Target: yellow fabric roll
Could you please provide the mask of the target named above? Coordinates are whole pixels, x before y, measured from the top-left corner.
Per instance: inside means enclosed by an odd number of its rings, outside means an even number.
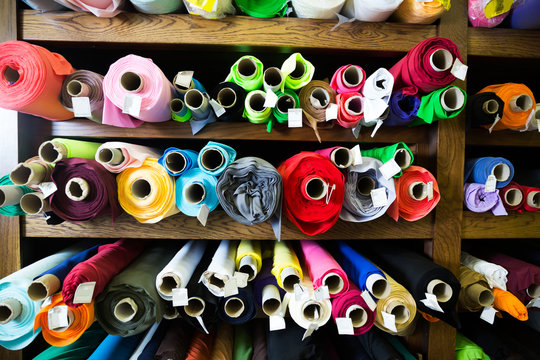
[[[281,278],[281,274],[283,270],[287,268],[291,268],[295,269],[298,273],[300,279],[303,279],[303,273],[297,256],[293,248],[285,242],[281,242],[275,241],[274,246],[274,252],[272,273],[276,278],[278,285],[282,288],[284,288]]]
[[[168,174],[164,167],[159,164],[155,158],[147,158],[139,168],[128,168],[122,171],[117,177],[118,193],[119,202],[124,211],[137,219],[140,223],[155,223],[167,217],[179,212],[175,202],[175,182],[173,177]]]
[[[485,305],[480,304],[480,294],[484,291],[492,292],[486,279],[485,276],[461,264],[459,271],[459,275],[458,278],[460,282],[461,286],[458,302],[458,311],[478,312],[482,310]]]
[[[234,330],[233,326],[227,323],[222,322],[219,327],[217,331],[216,337],[210,358],[212,360],[233,360],[234,338]]]
[[[436,0],[425,2],[414,0],[404,0],[398,8],[392,15],[392,19],[404,23],[427,24],[431,24],[441,17],[445,11],[445,8],[441,2]],[[448,0],[448,8],[450,3]]]
[[[408,290],[385,273],[386,278],[390,286],[390,295],[387,297],[377,301],[375,324],[378,328],[393,335],[406,336],[411,334],[414,332],[417,309],[415,301],[413,297]],[[385,327],[382,312],[392,313],[392,309],[396,309],[396,306],[404,306],[407,311],[393,314],[396,315],[396,326],[397,332],[394,332]],[[408,311],[408,318],[404,321],[400,321],[401,316],[405,315]]]
[[[256,270],[259,274],[262,264],[261,246],[260,241],[256,240],[242,240],[239,244],[237,249],[236,256],[236,269],[239,270],[240,266],[241,259],[247,256],[251,256],[252,259],[256,261]]]

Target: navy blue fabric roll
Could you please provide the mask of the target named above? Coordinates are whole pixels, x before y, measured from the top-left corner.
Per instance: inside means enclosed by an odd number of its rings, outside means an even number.
[[[347,274],[348,278],[354,282],[362,291],[366,291],[366,281],[369,275],[378,274],[386,279],[386,277],[380,269],[368,260],[353,249],[343,241],[339,241],[337,246],[339,250],[336,259]]]
[[[69,272],[79,263],[84,261],[97,254],[99,246],[100,245],[96,245],[65,260],[56,266],[52,268],[37,276],[35,279],[42,277],[43,275],[50,274],[56,276],[59,280],[61,284]]]
[[[389,112],[388,116],[386,120],[384,120],[384,125],[389,126],[403,126],[407,125],[416,119],[416,115],[420,106],[421,100],[415,96],[411,95],[403,95],[402,91],[398,91],[392,94],[389,105]]]
[[[156,353],[166,333],[171,322],[163,319],[160,323],[156,331],[152,337],[139,356],[137,360],[154,360],[154,356]]]
[[[278,290],[280,294],[282,300],[286,292],[279,286],[275,277],[271,272],[273,265],[273,258],[268,258],[263,260],[261,269],[259,273],[253,283],[253,293],[256,303],[260,307],[262,307],[262,294],[263,290],[266,285],[274,285]]]
[[[480,158],[468,159],[465,164],[465,182],[485,184],[489,175],[493,174],[497,179],[496,188],[503,188],[511,182],[514,176],[514,168],[512,163],[507,159],[500,157],[484,157]]]
[[[238,294],[227,297],[220,298],[218,305],[218,315],[223,321],[233,325],[238,325],[243,324],[255,318],[257,312],[251,284],[248,283],[246,287],[238,289]],[[243,304],[243,308],[238,307],[240,300]]]
[[[127,337],[123,337],[118,335],[108,335],[87,360],[128,360],[144,336],[144,332],[139,334]]]

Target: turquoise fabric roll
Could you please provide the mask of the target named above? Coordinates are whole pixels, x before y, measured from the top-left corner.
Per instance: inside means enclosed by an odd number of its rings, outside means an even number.
[[[236,151],[229,146],[211,141],[200,151],[198,158],[198,165],[201,170],[206,173],[217,177],[224,171],[226,167],[234,161],[236,157]]]
[[[199,211],[203,204],[208,205],[209,211],[213,211],[219,203],[216,191],[217,178],[204,172],[199,168],[193,168],[180,177],[176,181],[176,204],[179,210],[186,215],[194,217],[198,215]],[[202,193],[202,189],[204,189],[204,194]],[[196,183],[200,186],[195,186]]]
[[[125,337],[117,335],[108,335],[87,360],[128,360],[140,342],[144,335],[144,332],[133,336]]]

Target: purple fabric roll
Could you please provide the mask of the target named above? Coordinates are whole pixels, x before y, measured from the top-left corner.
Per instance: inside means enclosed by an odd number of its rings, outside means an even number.
[[[540,0],[522,0],[516,2],[510,16],[511,27],[517,29],[540,29]]]
[[[262,307],[262,291],[266,285],[274,285],[279,290],[281,299],[285,295],[285,291],[278,285],[275,276],[271,272],[273,264],[272,258],[268,258],[263,260],[261,270],[258,275],[254,282],[253,287],[253,293],[256,303],[260,307]]]
[[[416,115],[418,111],[421,101],[420,99],[413,95],[404,96],[401,90],[392,94],[389,105],[390,109],[387,119],[384,121],[384,125],[389,126],[403,126],[407,125],[416,119]]]
[[[497,216],[508,215],[503,203],[500,198],[498,188],[493,192],[485,192],[485,185],[476,183],[464,183],[464,205],[471,211],[479,213],[486,212],[491,210],[493,214]]]

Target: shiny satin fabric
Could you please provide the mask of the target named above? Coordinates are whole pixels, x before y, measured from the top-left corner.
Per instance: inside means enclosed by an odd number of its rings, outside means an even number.
[[[303,277],[303,272],[296,254],[290,243],[275,241],[274,243],[273,266],[271,272],[275,277],[278,284],[281,288],[287,291],[293,291],[290,289],[286,289],[283,283],[282,274],[283,271],[288,268],[291,268],[295,270],[301,280]]]
[[[456,353],[456,360],[467,360],[471,359],[486,360],[490,360],[490,357],[486,354],[484,352],[481,347],[476,344],[467,338],[458,331],[456,334],[456,347],[455,345]]]
[[[224,109],[225,113],[218,117],[218,121],[225,121],[230,122],[239,121],[243,121],[242,116],[244,109],[244,104],[246,95],[246,91],[239,85],[233,82],[220,82],[212,91],[211,98],[216,100]],[[230,95],[234,91],[234,100],[232,104],[225,94],[230,91]],[[229,90],[223,90],[225,89],[231,89]]]
[[[322,327],[328,322],[332,315],[332,304],[329,298],[319,300],[315,296],[312,281],[305,270],[301,282],[303,289],[307,296],[297,299],[296,294],[291,294],[288,306],[289,313],[294,322],[304,329],[308,329],[309,327],[314,325],[318,328]],[[314,316],[312,313],[313,308],[316,311],[318,316]]]
[[[44,48],[21,41],[7,41],[0,44],[0,73],[2,77],[0,81],[0,107],[42,117],[49,120],[65,120],[73,118],[74,114],[63,107],[58,98],[61,92],[62,84],[66,76],[76,71],[63,56],[50,52]]]
[[[315,69],[312,63],[307,60],[299,53],[293,53],[285,60],[281,67],[281,71],[284,79],[281,85],[281,92],[286,88],[294,90],[298,90],[307,85],[311,82]]]
[[[493,288],[494,301],[493,306],[498,310],[506,312],[515,318],[521,321],[528,321],[528,313],[527,309],[523,303],[515,296],[511,292],[503,290],[498,288]]]
[[[94,159],[98,150],[102,144],[100,143],[61,138],[55,138],[41,144],[38,151],[41,161],[52,164],[66,158],[73,158]],[[52,158],[57,155],[55,159]]]
[[[106,0],[102,1],[90,0],[64,0],[70,5],[79,7],[81,10],[90,12],[96,16],[99,17],[111,18],[122,12],[125,5],[127,3],[126,0]]]
[[[191,169],[198,166],[197,161],[198,154],[196,151],[179,149],[175,147],[170,147],[165,150],[162,156],[157,161],[163,166],[171,176],[180,176]],[[169,154],[177,154],[182,157],[183,163],[183,167],[179,169],[172,165],[167,162]]]
[[[337,123],[341,126],[345,128],[352,128],[357,126],[364,116],[363,99],[359,93],[350,92],[348,93],[339,94],[336,96],[336,100],[338,107]]]
[[[526,200],[523,189],[517,182],[511,181],[509,184],[499,190],[501,200],[506,210],[510,211],[514,211],[523,212],[523,207],[524,201]]]
[[[362,91],[364,98],[364,117],[361,121],[361,124],[368,127],[375,126],[379,120],[384,120],[387,115],[388,105],[394,85],[394,79],[391,73],[386,68],[379,68],[367,78]]]
[[[389,106],[389,112],[388,117],[384,121],[384,125],[389,126],[404,126],[410,124],[416,117],[416,115],[420,106],[420,99],[413,95],[404,95],[402,91],[397,91],[392,94],[390,99]]]
[[[304,117],[303,118],[304,123],[313,129],[318,140],[321,142],[321,138],[318,129],[325,129],[333,127],[333,121],[326,121],[326,109],[330,103],[336,103],[336,93],[327,82],[318,80],[312,80],[301,89],[299,94],[300,106],[303,110]],[[314,97],[315,93],[318,97]]]
[[[141,223],[155,223],[167,217],[180,212],[175,205],[175,187],[174,178],[168,174],[166,170],[160,165],[155,158],[147,158],[139,168],[128,168],[122,171],[117,177],[118,193],[118,200],[125,212],[131,215]],[[142,186],[138,188],[137,184]]]
[[[488,283],[490,287],[495,288],[499,288],[503,290],[507,290],[507,279],[508,271],[501,266],[475,257],[466,252],[462,251],[460,258],[460,263],[477,272],[485,276]]]
[[[357,65],[353,65],[349,64],[340,67],[333,75],[331,80],[330,85],[338,94],[353,92],[361,93],[363,87],[365,82],[366,76],[364,69]]]
[[[263,81],[263,70],[264,66],[260,60],[253,56],[246,55],[237,60],[233,65],[225,81],[231,81],[242,87],[246,92],[256,90],[262,87]],[[240,64],[245,62],[243,61],[248,61],[255,65],[255,70],[253,74],[247,76],[242,74],[239,69]]]
[[[300,101],[295,91],[291,89],[285,89],[282,93],[279,89],[276,93],[278,100],[275,107],[271,110],[274,118],[278,123],[283,124],[288,122],[288,109],[293,108],[300,108]],[[271,123],[272,127],[274,125]]]
[[[126,169],[131,167],[136,168],[141,167],[146,158],[159,158],[161,153],[159,150],[144,146],[120,142],[106,142],[99,147],[96,153],[95,159],[104,167],[109,171],[113,173],[119,173]],[[115,151],[117,148],[121,153],[122,158],[118,161],[111,161],[114,156],[109,157],[102,154],[105,149],[108,154],[108,150]]]
[[[468,210],[479,213],[490,211],[495,215],[498,216],[508,215],[497,189],[493,192],[485,192],[485,184],[465,183],[464,186],[464,203]]]
[[[7,216],[16,216],[23,215],[26,213],[21,209],[20,204],[15,204],[11,205],[5,206],[0,207],[0,215]],[[10,178],[8,174],[0,178],[0,186],[14,185]],[[29,193],[34,191],[32,189],[26,186],[18,186],[23,194]]]
[[[514,165],[508,160],[501,157],[484,157],[480,158],[467,159],[465,163],[464,176],[465,181],[474,183],[485,184],[489,175],[495,175],[497,181],[496,184],[496,188],[502,188],[509,184],[514,176]]]
[[[417,114],[417,118],[408,125],[411,126],[416,126],[426,124],[431,124],[437,121],[456,117],[464,109],[467,99],[467,95],[465,91],[455,86],[449,86],[434,91],[427,95],[422,96],[420,105]],[[443,105],[443,97],[445,92],[452,89],[455,89],[460,92],[461,92],[464,98],[463,105],[459,108],[455,110],[446,110]]]
[[[67,110],[73,112],[73,97],[88,97],[89,99],[91,115],[86,118],[100,124],[102,121],[104,98],[102,89],[103,77],[102,75],[86,70],[77,70],[64,79],[60,95],[60,101]],[[80,84],[80,92],[74,92],[70,89],[70,85],[75,83]]]
[[[338,221],[344,198],[344,176],[328,159],[321,155],[310,152],[301,152],[282,163],[278,168],[282,177],[284,194],[283,207],[284,214],[306,235],[314,235],[326,232]],[[310,183],[323,183],[323,193],[308,193]]]
[[[363,157],[369,157],[374,158],[380,160],[383,164],[387,162],[392,159],[396,160],[398,163],[398,157],[405,152],[407,153],[406,156],[409,160],[408,162],[404,162],[399,164],[402,170],[407,169],[414,161],[414,156],[412,152],[406,144],[401,142],[395,144],[384,147],[362,150],[361,153]],[[397,174],[393,177],[398,177],[402,175],[402,171]]]
[[[532,0],[517,2],[515,8],[511,11],[510,21],[511,27],[515,29],[540,29],[540,22],[536,15],[540,10],[540,2]]]
[[[506,12],[502,14],[489,18],[487,17],[485,12],[486,2],[482,0],[468,0],[468,16],[470,24],[474,27],[481,27],[492,28],[502,23],[504,19],[508,16],[510,12]]]
[[[190,345],[190,340],[193,333],[193,328],[188,325],[183,319],[173,319],[170,323],[166,332],[156,352],[153,357],[153,359],[160,360],[184,360],[187,354],[188,349]]]
[[[536,200],[540,192],[540,188],[536,187],[522,186],[523,192],[523,196],[525,201],[523,203],[523,210],[528,211],[539,211],[540,209],[540,201]]]
[[[199,168],[193,168],[176,179],[175,185],[176,199],[176,206],[183,214],[194,217],[198,215],[202,206],[206,205],[211,213],[219,204],[219,200],[216,191],[217,180],[215,177],[204,172]],[[194,185],[204,189],[204,195],[202,195],[202,199],[198,198],[191,198],[189,190]]]
[[[458,310],[461,311],[477,312],[482,310],[486,306],[491,305],[492,301],[487,304],[485,303],[485,299],[482,299],[483,294],[492,293],[491,287],[489,285],[485,276],[461,264],[459,271],[458,278],[461,285],[461,290],[458,301]]]
[[[502,118],[505,104],[502,99],[493,92],[481,92],[483,93],[478,93],[469,98],[467,105],[467,120],[471,125],[473,127],[480,127],[484,125],[488,125],[491,126],[495,121],[497,117]]]
[[[207,174],[212,175],[218,177],[225,169],[228,166],[236,159],[236,151],[231,147],[227,145],[211,141],[210,141],[200,150],[198,158],[198,164],[200,169]],[[219,156],[221,157],[221,162],[217,162],[217,166],[213,166],[214,164],[208,163],[205,157],[207,152],[212,153],[219,152]]]
[[[236,254],[235,264],[237,271],[243,271],[243,266],[254,267],[247,272],[253,276],[247,280],[253,280],[261,270],[262,264],[262,259],[261,244],[259,240],[241,240],[238,246]]]
[[[445,8],[440,1],[421,2],[416,0],[404,0],[393,14],[391,19],[403,23],[426,24],[431,24],[441,17],[445,13]],[[450,4],[450,0],[447,0],[448,4]]]
[[[380,22],[384,21],[396,10],[403,0],[394,0],[381,2],[369,0],[346,0],[345,4],[342,11],[346,16],[356,18],[357,20],[371,22]]]
[[[221,297],[218,301],[217,315],[223,321],[232,325],[240,325],[245,324],[254,319],[257,313],[257,309],[253,295],[252,285],[249,283],[245,288],[238,288],[238,294],[225,297]]]
[[[272,1],[264,0],[235,0],[234,2],[239,8],[242,12],[250,16],[258,18],[264,18],[283,17],[288,9],[288,1],[284,0],[270,0]]]
[[[117,335],[108,335],[88,358],[88,360],[128,360],[135,349],[145,334],[143,333],[132,336],[124,337]]]
[[[233,360],[252,360],[253,351],[253,347],[252,326],[245,324],[246,325],[236,326],[234,330],[234,345]]]
[[[216,331],[215,329],[209,334],[204,333],[199,330],[196,330],[193,335],[185,360],[211,360],[211,355],[215,340]]]
[[[335,322],[337,322],[337,318],[351,318],[354,329],[354,335],[360,335],[370,330],[374,324],[375,318],[375,312],[369,308],[362,296],[362,291],[353,284],[350,286],[349,290],[332,299],[332,316]],[[356,325],[352,315],[354,310],[360,310],[365,316],[364,321],[356,323]]]
[[[223,297],[225,284],[233,277],[235,269],[236,250],[239,242],[232,240],[221,240],[219,245],[212,258],[212,260],[208,267],[203,273],[200,281],[202,285],[206,286],[211,293],[218,297]]]

